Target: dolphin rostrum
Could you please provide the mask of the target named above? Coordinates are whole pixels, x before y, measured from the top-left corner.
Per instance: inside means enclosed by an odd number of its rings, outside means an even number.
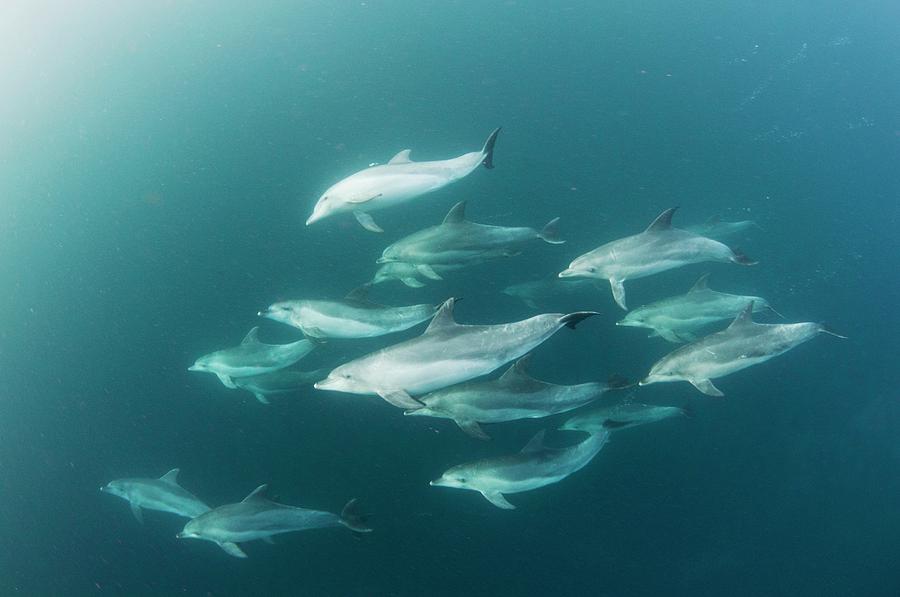
[[[558,482],[587,465],[608,441],[609,431],[602,430],[592,434],[576,445],[564,448],[551,448],[544,445],[544,430],[540,430],[518,454],[491,458],[452,467],[437,480],[431,481],[429,485],[473,490],[479,492],[496,507],[512,510],[516,507],[505,499],[504,494],[524,492]]]
[[[143,524],[142,508],[172,513],[189,518],[194,518],[210,510],[210,507],[179,485],[177,481],[177,476],[180,469],[175,468],[159,478],[125,478],[112,481],[99,489],[103,492],[118,496],[129,502],[132,512],[137,520]]]
[[[730,294],[714,291],[708,288],[708,274],[704,274],[697,281],[687,294],[666,298],[630,311],[625,317],[616,324],[620,326],[650,328],[653,332],[651,336],[658,335],[671,342],[680,343],[696,340],[696,332],[712,323],[733,318],[752,300],[756,312],[767,310],[779,315],[764,298]]]
[[[261,404],[269,404],[269,396],[296,391],[304,386],[311,385],[326,375],[329,369],[319,369],[311,371],[303,371],[288,369],[283,369],[252,376],[232,378],[232,380],[237,387],[251,392]]]
[[[200,357],[188,370],[214,373],[227,388],[237,388],[232,378],[252,376],[270,372],[290,366],[300,360],[315,348],[316,344],[305,338],[295,342],[281,345],[264,344],[258,340],[258,326],[251,329],[238,346],[222,350]]]
[[[659,215],[644,232],[607,243],[575,259],[567,269],[558,274],[560,278],[571,277],[583,277],[609,280],[615,300],[620,307],[626,310],[624,282],[629,279],[637,279],[690,264],[707,261],[730,262],[748,266],[756,263],[740,253],[717,241],[671,227],[671,220],[676,208],[670,208]]]
[[[429,392],[484,375],[532,350],[565,326],[574,329],[579,322],[595,314],[591,312],[578,312],[567,314],[543,314],[518,322],[493,325],[461,325],[456,323],[453,316],[454,299],[449,299],[441,307],[424,333],[420,336],[385,348],[337,367],[323,380],[315,384],[316,388],[359,394],[376,394],[395,406],[407,409],[421,408],[422,404],[411,397]]]
[[[638,383],[642,386],[660,382],[687,381],[709,396],[721,396],[725,395],[710,381],[766,361],[782,354],[824,332],[843,338],[819,323],[767,324],[754,323],[752,319],[753,303],[750,302],[728,328],[681,347],[670,353],[654,364],[646,378]]]
[[[677,416],[683,416],[687,414],[685,410],[679,407],[651,405],[632,402],[624,402],[620,404],[596,406],[582,411],[569,418],[559,429],[594,433],[604,429],[615,430],[646,424]]]
[[[506,227],[480,224],[465,220],[466,201],[461,201],[450,210],[441,224],[421,230],[399,240],[386,248],[377,263],[399,262],[434,265],[454,265],[478,263],[492,259],[511,256],[520,253],[523,245],[537,239],[553,244],[561,244],[557,230],[558,218],[553,218],[541,231],[525,227]]]
[[[499,379],[470,381],[432,392],[418,399],[422,404],[420,408],[407,410],[404,414],[453,419],[466,434],[482,439],[490,439],[478,423],[495,423],[527,418],[541,418],[568,411],[592,402],[609,389],[610,385],[594,382],[568,386],[552,384],[535,379],[526,372],[526,363],[531,355],[526,355],[517,361]]]
[[[423,304],[399,307],[390,307],[376,304],[367,300],[367,294],[370,284],[355,289],[342,300],[297,300],[277,302],[258,315],[299,328],[306,336],[319,339],[332,338],[361,338],[374,337],[405,330],[433,317],[437,307],[432,304]]]
[[[271,537],[278,534],[321,528],[344,526],[356,532],[370,532],[363,519],[356,511],[356,499],[347,503],[340,515],[281,504],[269,500],[264,497],[267,485],[261,485],[241,502],[218,507],[189,521],[176,538],[193,538],[211,541],[217,544],[229,555],[242,558],[248,557],[236,543],[258,540],[271,541]]]
[[[496,128],[490,135],[481,150],[472,152],[447,160],[416,162],[410,160],[410,150],[406,149],[395,155],[387,164],[371,166],[348,177],[331,186],[318,200],[311,215],[306,222],[307,226],[326,217],[339,213],[352,212],[360,224],[369,231],[383,232],[368,213],[398,204],[439,189],[466,176],[482,165],[489,169],[493,168],[493,150],[500,128]]]

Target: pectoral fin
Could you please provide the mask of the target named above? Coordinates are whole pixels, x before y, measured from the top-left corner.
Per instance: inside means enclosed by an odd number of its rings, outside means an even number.
[[[323,339],[327,337],[321,329],[317,327],[313,326],[303,326],[301,329],[305,336],[315,339]]]
[[[237,387],[232,380],[230,376],[221,373],[217,373],[216,375],[224,386],[233,389],[237,389]]]
[[[372,217],[367,213],[360,211],[353,211],[354,215],[359,223],[367,230],[373,232],[382,233],[383,229],[377,225]]]
[[[509,503],[501,493],[497,491],[489,492],[483,490],[482,494],[488,501],[498,508],[510,510],[516,508],[513,504]]]
[[[382,193],[377,193],[379,194],[360,196],[345,199],[345,203],[356,204],[362,204],[382,196]]]
[[[698,380],[687,380],[697,389],[708,396],[721,397],[725,395],[708,379],[702,379]]]
[[[483,431],[478,422],[470,419],[454,419],[459,428],[468,435],[475,438],[483,440],[491,440],[490,436]]]
[[[141,524],[145,523],[144,522],[141,507],[133,503],[130,503],[130,507],[133,514],[136,520]]]
[[[422,403],[414,399],[405,390],[381,390],[376,393],[386,401],[391,404],[400,408],[416,410],[422,408]]]
[[[401,282],[407,286],[413,288],[421,288],[425,286],[425,284],[417,279],[412,277],[404,277],[400,278]]]
[[[624,280],[620,280],[612,278],[609,279],[614,299],[619,306],[624,310],[628,310],[626,305],[624,284]]]
[[[266,396],[260,392],[254,392],[254,395],[259,402],[263,404],[268,405],[270,404],[270,402]]]
[[[657,334],[666,340],[673,343],[683,343],[684,341],[680,336],[671,330],[663,328],[659,328],[661,329],[656,330]]]
[[[265,536],[260,538],[262,539],[261,540],[271,545],[275,545],[276,544],[272,536]]]
[[[417,264],[416,267],[417,271],[423,275],[427,278],[434,280],[444,280],[430,265],[424,264]]]
[[[239,546],[234,543],[230,542],[224,542],[218,544],[226,553],[234,557],[242,558],[246,558],[248,557],[245,552],[243,552]]]

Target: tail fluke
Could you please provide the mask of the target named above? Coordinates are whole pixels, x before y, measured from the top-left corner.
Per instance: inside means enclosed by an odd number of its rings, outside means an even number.
[[[485,143],[482,151],[483,157],[482,163],[486,169],[493,169],[493,152],[497,137],[502,127],[498,127],[491,133]]]
[[[559,237],[558,224],[560,218],[556,217],[546,224],[538,234],[538,237],[548,243],[553,244],[562,244],[566,242]]]
[[[367,533],[373,530],[366,524],[367,520],[367,516],[360,512],[358,506],[358,501],[354,498],[347,502],[340,514],[340,522],[352,531],[359,533]]]
[[[731,260],[735,263],[747,266],[755,265],[759,262],[750,258],[738,249],[732,249],[733,254]]]
[[[576,312],[565,315],[561,317],[560,322],[571,329],[576,329],[577,324],[586,319],[600,313],[584,311],[586,312]]]

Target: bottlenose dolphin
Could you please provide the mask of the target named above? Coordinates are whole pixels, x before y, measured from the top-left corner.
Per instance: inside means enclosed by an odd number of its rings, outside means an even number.
[[[708,288],[708,274],[703,274],[686,294],[670,297],[630,311],[617,325],[621,326],[649,328],[655,332],[651,336],[658,335],[671,342],[679,343],[697,340],[695,332],[713,323],[734,318],[749,302],[753,302],[755,312],[767,310],[779,315],[762,297],[729,294],[715,291]]]
[[[172,513],[189,518],[194,518],[210,510],[210,507],[179,485],[177,479],[180,469],[174,468],[159,478],[127,478],[115,480],[100,488],[101,492],[108,493],[122,498],[129,502],[133,514],[139,522],[143,523],[142,508]]]
[[[534,309],[540,308],[540,305],[560,296],[577,294],[587,287],[597,288],[598,281],[579,278],[560,278],[555,275],[553,277],[519,283],[508,286],[501,291],[505,295],[520,299],[527,306]]]
[[[367,300],[369,285],[365,285],[349,293],[343,300],[294,300],[274,303],[264,311],[258,312],[260,316],[285,323],[301,330],[306,336],[319,339],[330,338],[359,338],[374,337],[405,330],[433,317],[438,306],[430,304],[423,304],[399,307],[382,306]]]
[[[376,394],[395,406],[407,409],[416,409],[423,406],[410,395],[419,395],[484,375],[525,354],[542,343],[564,326],[574,329],[577,323],[596,313],[590,312],[577,312],[566,315],[554,313],[538,315],[522,321],[495,325],[459,325],[453,318],[454,299],[449,299],[442,306],[424,333],[420,336],[385,348],[337,367],[323,380],[315,384],[316,388],[359,394]]]
[[[389,262],[381,265],[376,272],[371,283],[376,284],[392,280],[398,280],[407,286],[413,288],[420,288],[425,286],[422,278],[433,280],[442,280],[444,272],[460,269],[461,265],[442,265],[431,266],[424,264],[415,264],[399,262]]]
[[[493,150],[500,128],[496,128],[489,136],[482,149],[447,160],[416,162],[410,160],[410,150],[406,149],[395,155],[387,164],[371,166],[348,177],[331,186],[318,200],[311,215],[306,222],[307,226],[328,216],[339,213],[352,212],[360,224],[369,231],[378,232],[383,231],[374,221],[368,212],[395,205],[439,189],[466,176],[482,165],[489,169],[493,168]]]
[[[311,371],[288,370],[284,369],[253,376],[233,378],[232,380],[237,387],[251,392],[260,403],[269,404],[268,396],[296,391],[306,385],[311,385],[328,373],[329,369],[324,368]]]
[[[559,218],[553,218],[541,231],[525,227],[506,227],[478,224],[465,219],[466,201],[461,201],[450,210],[441,224],[421,230],[399,240],[386,248],[377,263],[399,262],[434,265],[450,265],[480,263],[492,259],[511,256],[520,253],[523,245],[537,239],[553,244],[560,244],[565,242],[558,237],[557,227]]]
[[[604,429],[615,430],[646,424],[677,416],[683,416],[687,414],[684,409],[676,407],[651,405],[632,402],[626,402],[618,404],[592,407],[576,414],[567,420],[559,429],[594,433]]]
[[[321,528],[344,526],[356,532],[368,532],[372,530],[365,525],[361,516],[356,513],[356,499],[347,503],[339,516],[333,513],[302,508],[276,503],[263,497],[268,485],[261,485],[241,502],[218,507],[189,521],[176,538],[193,538],[211,541],[217,544],[229,555],[242,558],[248,557],[236,543],[257,540],[271,541],[271,537],[278,534]]]
[[[704,223],[685,227],[686,230],[695,234],[720,241],[746,231],[752,228],[760,228],[756,222],[751,220],[747,220],[731,222],[721,221],[718,216],[713,216]]]
[[[499,379],[482,381],[470,381],[433,392],[418,399],[422,404],[421,408],[406,410],[405,415],[426,416],[452,419],[467,434],[480,439],[491,439],[482,429],[478,423],[496,423],[528,418],[540,418],[572,410],[593,401],[610,389],[610,385],[594,382],[568,386],[552,384],[534,379],[525,370],[530,354],[516,361]]]
[[[722,392],[710,380],[722,377],[768,360],[785,352],[807,341],[821,333],[826,333],[844,338],[818,323],[770,324],[755,323],[752,319],[753,304],[751,301],[728,328],[681,347],[670,353],[654,364],[646,378],[638,383],[642,386],[660,382],[687,381],[709,396],[724,396]]]
[[[315,348],[316,344],[306,339],[282,345],[264,344],[258,340],[258,326],[251,329],[238,346],[222,350],[200,357],[188,370],[214,373],[227,388],[236,388],[233,378],[258,375],[287,367],[300,360]]]
[[[495,506],[505,509],[515,509],[513,505],[506,500],[503,494],[524,492],[558,482],[587,465],[608,441],[609,433],[605,429],[592,434],[581,442],[568,448],[551,448],[544,445],[544,430],[540,430],[518,454],[491,458],[452,467],[438,479],[430,482],[432,486],[450,487],[478,491]]]
[[[690,264],[708,261],[731,262],[749,266],[756,262],[717,241],[671,227],[672,216],[677,208],[670,208],[658,216],[644,232],[607,243],[575,259],[565,271],[558,273],[559,277],[583,277],[609,280],[615,300],[620,307],[626,310],[624,282],[629,279],[640,278]]]

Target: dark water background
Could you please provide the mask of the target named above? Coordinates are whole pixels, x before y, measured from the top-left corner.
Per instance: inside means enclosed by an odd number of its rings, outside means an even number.
[[[368,2],[223,3],[6,3],[0,10],[0,289],[0,595],[181,594],[421,595],[426,594],[593,595],[900,595],[900,408],[896,386],[900,167],[900,11],[894,2]],[[307,391],[266,406],[185,368],[200,354],[235,343],[258,321],[254,313],[276,299],[341,295],[372,276],[375,258],[389,241],[438,220],[462,197],[475,221],[538,226],[559,215],[568,245],[533,245],[523,256],[456,274],[419,291],[384,284],[373,297],[392,304],[464,296],[456,314],[461,322],[509,322],[534,312],[499,291],[508,284],[560,271],[573,257],[606,241],[641,230],[665,207],[680,205],[676,223],[753,218],[763,228],[732,241],[761,262],[755,269],[707,263],[627,284],[632,306],[686,290],[704,270],[717,290],[765,295],[790,321],[827,321],[850,339],[820,337],[776,360],[720,381],[726,399],[710,400],[683,383],[640,388],[641,401],[692,406],[694,417],[621,432],[586,469],[559,484],[509,498],[519,509],[501,512],[474,493],[427,487],[427,482],[455,463],[517,450],[544,421],[495,426],[490,444],[469,439],[447,421],[404,417],[377,398]],[[96,490],[113,477],[159,475],[177,465],[184,486],[215,505],[237,500],[265,481],[284,502],[335,511],[354,495],[373,513],[375,532],[359,541],[341,529],[283,536],[277,545],[250,544],[248,560],[231,559],[211,543],[175,540],[182,520],[150,511],[139,527],[122,501]],[[302,226],[317,196],[333,181],[411,146],[414,159],[437,159],[476,149],[492,127],[503,124],[495,165],[408,207],[374,213],[386,234],[365,233],[350,217]],[[636,379],[671,345],[611,324],[621,315],[606,289],[561,299],[546,310],[597,309],[602,315],[554,337],[535,352],[533,373],[560,384],[604,378],[615,371]],[[332,365],[381,344],[333,341],[312,360]],[[292,329],[263,321],[264,340],[293,339]]]

